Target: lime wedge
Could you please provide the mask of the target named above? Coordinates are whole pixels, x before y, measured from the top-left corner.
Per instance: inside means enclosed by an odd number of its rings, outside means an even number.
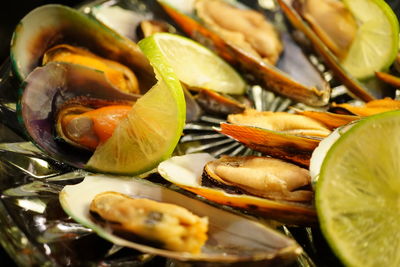
[[[347,55],[342,61],[343,67],[355,77],[359,79],[364,79],[373,76],[376,71],[381,71],[387,69],[393,62],[396,56],[398,50],[399,34],[399,24],[396,16],[388,4],[383,0],[343,0],[358,22],[359,28]]]
[[[198,88],[207,89],[222,93],[233,94],[243,94],[245,91],[245,82],[237,72],[221,58],[202,45],[188,38],[173,34],[165,33],[158,33],[152,36],[152,37],[158,48],[164,56],[180,80],[185,84],[192,88]]]
[[[149,60],[154,69],[158,83],[136,102],[125,120],[121,121],[110,138],[103,144],[98,147],[86,166],[89,169],[97,171],[112,173],[133,175],[145,172],[157,166],[158,163],[170,157],[182,133],[185,121],[185,113],[186,111],[183,90],[180,82],[172,69],[169,65],[160,47],[154,38],[150,37],[143,40],[139,43],[139,46]]]
[[[322,231],[333,250],[346,266],[400,266],[400,244],[397,240],[400,240],[400,165],[398,161],[400,156],[400,111],[391,111],[366,118],[362,120],[341,135],[329,150],[323,162],[319,179],[316,186],[316,206]]]

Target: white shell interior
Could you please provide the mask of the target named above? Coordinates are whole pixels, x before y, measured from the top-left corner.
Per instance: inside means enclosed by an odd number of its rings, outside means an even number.
[[[158,167],[158,172],[165,178],[169,180],[168,178],[174,181],[179,181],[179,184],[184,186],[197,187],[201,186],[201,178],[204,166],[210,161],[214,160],[216,159],[207,153],[195,153],[191,154],[188,154],[184,156],[176,156],[169,159],[165,161],[160,163]]]
[[[354,126],[354,122],[350,124],[346,125],[338,128],[333,131],[330,135],[322,140],[319,144],[317,148],[313,151],[312,156],[310,160],[310,164],[309,169],[312,183],[313,187],[317,183],[320,173],[321,168],[326,155],[334,143],[348,130],[353,126]]]

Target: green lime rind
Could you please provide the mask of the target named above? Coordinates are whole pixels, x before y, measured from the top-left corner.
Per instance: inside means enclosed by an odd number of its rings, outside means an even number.
[[[137,101],[128,115],[127,120],[122,121],[115,130],[112,137],[103,144],[98,147],[88,162],[85,167],[90,170],[98,172],[107,173],[129,175],[138,175],[153,169],[162,161],[169,158],[172,154],[182,134],[186,116],[186,108],[183,89],[179,80],[161,52],[153,36],[141,40],[139,46],[150,62],[154,69],[158,82],[143,96]]]
[[[400,156],[400,141],[398,133],[400,129],[400,111],[391,111],[369,117],[362,120],[346,132],[332,145],[323,162],[319,180],[317,184],[315,202],[322,232],[334,252],[346,266],[399,266],[400,258],[397,254],[398,248],[400,218],[398,208],[400,192],[400,166],[397,161]]]

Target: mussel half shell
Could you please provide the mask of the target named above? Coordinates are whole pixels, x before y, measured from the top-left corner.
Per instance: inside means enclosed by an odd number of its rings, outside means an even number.
[[[232,194],[222,190],[201,185],[201,179],[204,166],[215,158],[206,153],[197,153],[193,154],[188,154],[184,156],[176,156],[159,164],[158,171],[164,178],[180,187],[204,197],[205,198],[216,203],[239,208],[247,212],[263,216],[280,221],[285,223],[303,225],[313,225],[316,221],[316,212],[312,205],[308,204],[284,201],[277,201],[244,194]]]
[[[288,19],[293,26],[304,34],[311,43],[313,48],[317,54],[323,58],[324,62],[333,72],[337,79],[341,81],[351,93],[351,94],[364,101],[370,101],[376,98],[381,98],[385,96],[389,96],[393,93],[376,79],[371,79],[361,82],[354,77],[347,71],[343,67],[340,63],[339,60],[315,33],[293,6],[294,0],[278,0],[277,2]]]
[[[70,99],[80,96],[102,99],[109,101],[135,101],[139,96],[121,92],[109,84],[102,73],[82,66],[65,63],[58,63],[52,62],[31,72],[25,81],[23,87],[24,92],[18,104],[20,117],[26,130],[27,134],[40,148],[44,150],[53,158],[69,164],[78,168],[82,168],[89,158],[91,153],[74,153],[71,147],[58,142],[54,139],[55,131],[55,114],[61,106]]]
[[[240,48],[225,40],[202,24],[192,9],[190,14],[184,14],[178,10],[179,6],[171,0],[159,0],[164,9],[171,17],[182,29],[187,35],[213,50],[220,56],[235,67],[240,69],[246,73],[268,90],[270,90],[284,96],[312,106],[324,106],[328,104],[330,96],[330,88],[328,84],[311,64],[301,50],[295,43],[287,32],[281,32],[285,50],[276,67],[261,60]]]
[[[20,22],[14,32],[11,44],[11,53],[10,55],[14,71],[22,82],[32,70],[41,65],[41,60],[45,52],[50,48],[58,44],[70,44],[76,46],[82,47],[101,57],[118,62],[128,67],[137,75],[141,92],[145,92],[156,82],[153,70],[146,58],[135,43],[117,33],[98,21],[90,18],[84,14],[74,9],[65,6],[54,4],[50,4],[36,8],[26,15]]]
[[[292,262],[302,251],[295,241],[288,238],[256,221],[222,210],[142,179],[127,177],[116,177],[100,175],[88,175],[81,183],[64,187],[59,197],[62,207],[71,217],[83,225],[94,230],[97,234],[115,244],[132,248],[145,252],[185,261],[223,262],[229,263],[248,261],[256,261],[260,264],[273,262],[281,266]],[[137,198],[146,198],[181,206],[199,216],[207,216],[209,221],[208,240],[199,254],[177,252],[157,248],[141,243],[136,243],[120,237],[93,221],[90,216],[89,209],[89,204],[97,194],[106,191],[114,191]]]

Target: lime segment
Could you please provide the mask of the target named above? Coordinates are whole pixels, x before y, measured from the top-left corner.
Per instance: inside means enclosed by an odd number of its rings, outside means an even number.
[[[328,242],[339,258],[348,266],[400,266],[399,242],[400,238],[400,165],[398,161],[400,154],[400,111],[392,111],[365,118],[343,134],[330,148],[323,162],[319,179],[316,188],[316,206],[322,231]]]
[[[245,83],[234,69],[218,56],[202,45],[185,37],[173,34],[165,33],[159,33],[152,36],[161,52],[180,80],[189,87],[207,89],[222,93],[235,94],[243,94],[245,91]]]
[[[359,28],[347,55],[342,62],[345,69],[358,79],[364,79],[373,76],[375,72],[387,69],[393,62],[396,56],[398,50],[399,32],[399,24],[396,16],[390,7],[386,4],[384,0],[344,0],[345,3],[355,17],[359,24]]]
[[[87,163],[87,168],[98,171],[105,172],[123,174],[139,174],[152,169],[160,162],[170,157],[182,133],[185,120],[185,102],[182,88],[180,82],[173,71],[168,64],[157,43],[154,38],[149,37],[141,41],[139,45],[142,50],[149,60],[154,69],[158,83],[136,102],[129,113],[127,118],[118,125],[113,134],[106,142],[98,147],[93,155]]]

